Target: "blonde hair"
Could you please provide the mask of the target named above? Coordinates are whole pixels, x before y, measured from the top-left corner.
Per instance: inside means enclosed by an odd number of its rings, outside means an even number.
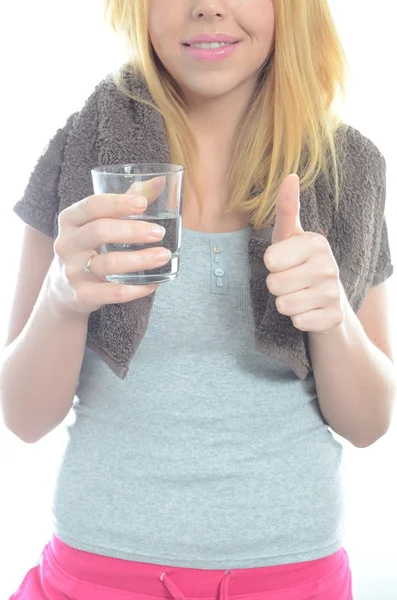
[[[249,221],[256,229],[274,222],[277,192],[282,182],[291,172],[300,175],[301,192],[312,185],[321,173],[330,185],[330,171],[333,170],[333,192],[335,203],[338,208],[340,194],[339,157],[335,140],[336,131],[346,131],[335,105],[339,97],[342,106],[346,99],[346,83],[349,66],[326,0],[273,0],[275,13],[275,31],[272,49],[260,74],[255,92],[239,129],[235,150],[226,184],[230,200],[226,212],[237,210],[248,214]],[[172,162],[186,166],[187,181],[198,193],[200,209],[203,206],[197,172],[197,148],[176,83],[159,61],[151,43],[148,30],[149,0],[105,0],[105,18],[113,31],[125,41],[129,60],[112,73],[113,80],[119,90],[128,97],[139,101],[128,85],[125,75],[136,72],[146,83],[157,108],[164,119]]]

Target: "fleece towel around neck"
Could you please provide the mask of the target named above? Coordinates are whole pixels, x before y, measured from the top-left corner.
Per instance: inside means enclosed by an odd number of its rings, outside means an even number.
[[[129,99],[117,89],[110,75],[97,85],[81,110],[71,115],[63,128],[58,130],[39,159],[31,175],[22,199],[14,207],[15,212],[29,225],[54,238],[58,235],[58,214],[68,206],[94,193],[90,169],[100,165],[141,162],[170,162],[170,153],[163,119],[159,112],[146,104]],[[304,230],[325,233],[339,267],[340,278],[348,299],[355,312],[359,309],[369,287],[387,279],[393,272],[384,213],[386,192],[386,165],[383,155],[373,143],[354,128],[343,124],[335,137],[341,164],[342,188],[339,211],[335,210],[333,192],[321,175],[312,186],[301,193],[301,222]],[[284,363],[301,379],[305,379],[312,369],[308,347],[308,334],[295,328],[290,318],[277,312],[274,296],[267,289],[266,278],[269,273],[263,262],[264,252],[271,243],[273,226],[268,225],[256,231],[252,226],[248,252],[251,271],[250,294],[255,325],[256,349]],[[90,315],[86,346],[96,352],[119,377],[126,378],[130,364],[145,333],[156,293],[126,304],[107,305]],[[140,78],[132,75],[129,80],[130,88],[136,96],[153,103],[148,88]]]

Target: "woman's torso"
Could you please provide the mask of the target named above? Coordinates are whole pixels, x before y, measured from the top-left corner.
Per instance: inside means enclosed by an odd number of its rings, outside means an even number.
[[[255,350],[253,321],[249,291],[249,268],[247,254],[250,228],[229,234],[205,234],[184,229],[179,277],[158,289],[145,336],[134,358],[126,381],[118,379],[95,354],[87,349],[78,387],[75,423],[69,427],[70,438],[59,470],[53,506],[54,531],[64,542],[80,550],[142,562],[209,569],[266,566],[312,560],[332,554],[340,548],[343,534],[342,448],[330,432],[319,411],[313,376],[301,381],[281,363]]]

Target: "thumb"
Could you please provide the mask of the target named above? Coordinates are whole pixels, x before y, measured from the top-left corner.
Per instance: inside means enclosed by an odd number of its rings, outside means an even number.
[[[295,174],[290,174],[283,182],[280,187],[276,202],[276,218],[272,238],[272,244],[287,239],[292,236],[304,232],[300,222],[300,193],[299,176]]]
[[[145,181],[137,181],[133,183],[130,187],[125,193],[128,194],[134,194],[144,196],[148,201],[148,205],[152,204],[153,202],[157,200],[163,191],[166,185],[166,176],[158,176]]]

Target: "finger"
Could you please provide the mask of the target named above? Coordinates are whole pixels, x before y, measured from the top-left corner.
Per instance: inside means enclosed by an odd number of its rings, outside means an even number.
[[[264,261],[267,268],[270,272],[277,272],[287,270],[302,264],[311,259],[316,252],[320,253],[320,248],[313,250],[313,242],[317,244],[317,239],[313,241],[313,237],[318,235],[311,232],[303,232],[303,235],[295,236],[277,243],[277,246],[272,245],[267,248],[264,255]]]
[[[165,234],[165,230],[162,226],[134,219],[97,219],[79,228],[73,236],[76,246],[81,250],[88,250],[97,248],[104,244],[127,244],[150,243],[160,242],[163,238]]]
[[[159,198],[159,197],[164,190],[166,185],[166,176],[159,176],[145,181],[138,181],[134,182],[126,193],[129,194],[139,195],[145,197],[147,200],[149,205]]]
[[[100,307],[109,304],[113,304],[126,303],[147,296],[157,289],[158,285],[125,285],[113,283],[94,281],[90,279],[79,282],[75,287],[75,298],[84,305]]]
[[[61,212],[59,216],[59,222],[60,228],[80,227],[97,219],[115,217],[126,217],[141,214],[147,207],[147,199],[141,196],[134,196],[123,194],[102,194],[90,196],[80,201],[75,203]]]
[[[314,284],[312,270],[308,262],[305,263],[278,273],[270,273],[266,279],[267,287],[271,294],[278,296],[289,294],[311,287]]]
[[[295,174],[291,174],[285,179],[280,187],[276,202],[276,219],[272,236],[272,242],[273,244],[286,239],[303,231],[300,221],[300,196],[299,177]]]
[[[279,313],[288,316],[293,316],[320,308],[323,306],[321,295],[316,293],[313,289],[305,289],[289,294],[285,294],[276,298],[276,307]]]
[[[170,261],[172,255],[170,251],[162,247],[158,247],[138,251],[110,252],[96,255],[91,261],[90,266],[92,272],[98,277],[104,277],[108,275],[120,274],[155,269],[166,264]]]
[[[329,332],[335,325],[327,310],[323,308],[319,308],[308,312],[299,314],[292,317],[292,322],[294,327],[302,331],[307,331],[320,333],[321,332]]]

